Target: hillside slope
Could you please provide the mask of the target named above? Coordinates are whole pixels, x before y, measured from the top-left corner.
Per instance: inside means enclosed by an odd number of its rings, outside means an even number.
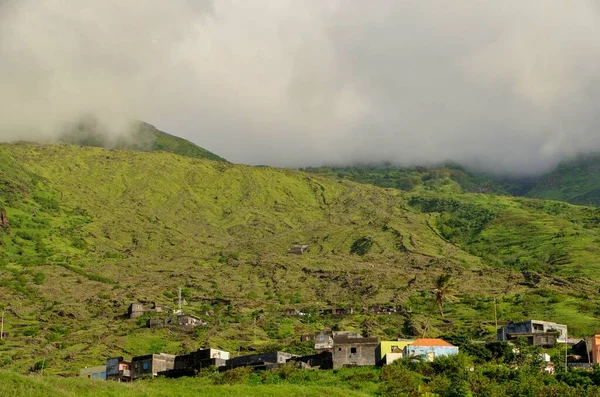
[[[329,328],[348,329],[383,338],[457,332],[483,339],[493,337],[493,297],[497,297],[500,322],[534,316],[568,323],[574,335],[589,333],[600,325],[596,315],[600,304],[594,296],[600,285],[597,258],[599,210],[522,198],[458,193],[453,189],[401,191],[312,176],[298,171],[236,165],[163,153],[146,153],[64,145],[0,144],[0,207],[6,211],[7,224],[0,229],[0,303],[6,312],[5,330],[11,334],[0,346],[0,366],[25,371],[33,369],[43,356],[49,373],[71,373],[115,354],[128,356],[160,351],[178,353],[209,345],[239,352],[278,348],[298,352],[310,351],[310,343],[300,343],[298,336]],[[155,302],[173,307],[179,286],[188,304],[183,311],[203,317],[210,324],[191,333],[143,327],[147,317],[132,321],[122,316],[132,301]],[[445,319],[439,316],[431,292],[435,278],[444,273],[453,274],[457,298],[447,304]],[[361,308],[377,304],[401,306],[400,315],[380,316],[362,313]],[[319,309],[351,306],[359,313],[345,317],[318,316]],[[302,256],[289,255],[286,250],[294,243],[310,243],[312,251]],[[309,317],[286,317],[285,309],[298,308],[313,314]]]
[[[600,206],[600,155],[594,155],[580,156],[562,163],[553,171],[547,175],[544,175],[526,195],[532,197],[564,201],[576,204],[591,205]]]
[[[106,133],[102,125],[94,117],[87,117],[72,126],[60,137],[60,141],[64,143],[86,146],[111,148],[125,150],[131,150],[147,152],[162,151],[173,153],[189,157],[208,159],[218,161],[227,161],[217,155],[184,139],[159,130],[152,125],[142,122],[132,122],[130,128],[130,132],[122,136],[115,137]]]
[[[569,202],[572,204],[600,206],[600,154],[583,155],[564,161],[549,173],[537,176],[525,177],[514,177],[479,173],[467,170],[456,164],[444,164],[428,167],[403,168],[390,165],[368,165],[349,167],[329,167],[307,168],[306,171],[336,179],[347,179],[358,182],[371,184],[382,187],[396,188],[407,191],[424,186],[429,187],[435,186],[441,180],[446,182],[450,181],[456,184],[457,191],[503,194]]]

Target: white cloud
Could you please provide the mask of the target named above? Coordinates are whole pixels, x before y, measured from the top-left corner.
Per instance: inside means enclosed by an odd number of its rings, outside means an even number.
[[[141,118],[237,162],[294,166],[315,164],[386,161],[409,164],[451,159],[499,171],[531,173],[549,168],[566,155],[600,149],[597,109],[600,92],[600,3],[596,0],[572,2],[567,6],[562,0],[514,0],[474,2],[470,0],[381,0],[376,2],[310,1],[105,1],[11,0],[0,4],[0,135],[6,139],[25,137],[25,131],[52,137],[64,122],[86,111],[99,114],[113,125],[117,134],[126,118]]]

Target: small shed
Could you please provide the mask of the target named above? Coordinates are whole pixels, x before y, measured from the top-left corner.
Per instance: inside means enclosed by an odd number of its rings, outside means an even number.
[[[309,245],[307,244],[294,244],[296,245],[292,245],[292,247],[288,249],[288,253],[290,254],[294,254],[301,255],[309,251]]]
[[[136,318],[141,316],[144,314],[145,310],[144,306],[140,303],[136,302],[132,303],[131,303],[128,309],[128,314],[130,318]]]

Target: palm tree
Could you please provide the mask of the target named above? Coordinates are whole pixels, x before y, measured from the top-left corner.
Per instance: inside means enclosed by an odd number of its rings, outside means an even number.
[[[435,302],[440,312],[441,317],[444,318],[444,305],[445,301],[454,299],[455,297],[454,283],[450,274],[442,274],[435,280],[435,286],[433,291],[435,295]]]

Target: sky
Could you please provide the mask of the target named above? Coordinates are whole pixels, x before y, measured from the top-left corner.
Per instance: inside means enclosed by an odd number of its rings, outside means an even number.
[[[525,175],[545,172],[569,155],[600,151],[600,0],[372,0],[166,0],[0,0],[0,139],[52,141],[71,122],[84,114],[95,114],[115,138],[127,133],[128,119],[144,120],[167,132],[185,138],[234,162],[290,167],[386,162],[402,165],[427,164],[450,160],[487,171]]]

